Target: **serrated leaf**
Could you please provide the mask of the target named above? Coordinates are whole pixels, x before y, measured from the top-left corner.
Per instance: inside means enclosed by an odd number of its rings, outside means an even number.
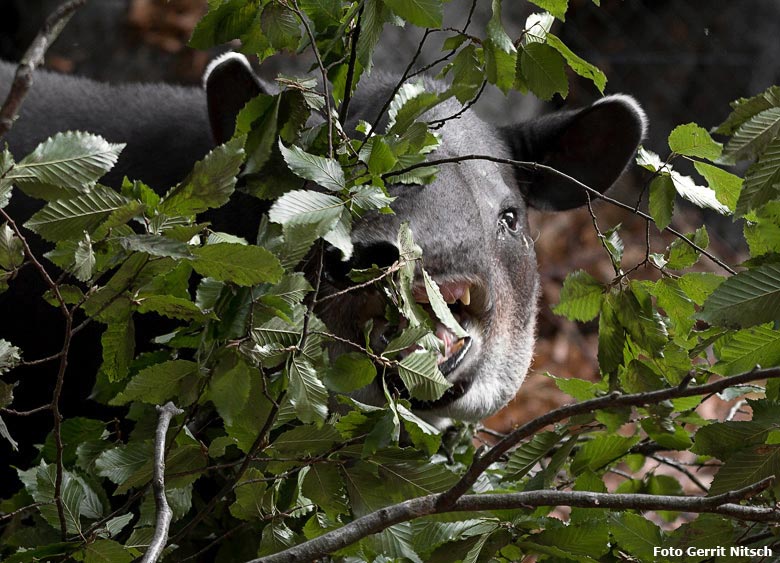
[[[201,275],[222,281],[230,282],[243,286],[248,286],[266,282],[275,283],[279,281],[284,272],[279,260],[270,252],[264,248],[239,244],[225,243],[217,243],[193,249],[192,253],[195,258],[192,262],[192,268]]]
[[[714,191],[717,199],[728,208],[732,212],[736,209],[737,203],[741,195],[743,180],[739,177],[715,166],[700,162],[694,162],[694,166],[699,173],[707,180],[708,187]],[[780,160],[777,165],[780,166]]]
[[[549,32],[545,34],[547,44],[552,47],[562,55],[571,69],[578,75],[591,81],[603,95],[607,80],[606,75],[597,67],[581,58],[571,51],[558,37]],[[555,0],[565,3],[569,0]]]
[[[595,318],[600,310],[604,288],[602,284],[583,270],[579,270],[568,275],[564,282],[560,296],[560,302],[552,308],[554,312],[571,320],[584,321],[589,321]]]
[[[549,45],[537,42],[531,42],[523,47],[518,61],[520,73],[528,87],[536,96],[543,100],[549,100],[558,92],[564,99],[568,94],[568,80],[566,76],[563,57],[559,52]]]
[[[135,355],[135,326],[133,318],[128,314],[123,318],[119,318],[109,323],[101,338],[102,354],[103,362],[100,369],[102,374],[106,376],[109,382],[115,382],[123,380],[128,374],[129,367]]]
[[[249,31],[257,17],[258,7],[255,2],[248,3],[243,0],[230,0],[217,4],[211,3],[209,11],[198,23],[188,44],[195,49],[207,49],[240,37]]]
[[[519,447],[511,453],[505,469],[504,480],[515,480],[523,477],[556,445],[562,440],[562,434],[555,432],[543,432],[536,435],[529,441]]]
[[[763,444],[767,437],[770,429],[767,425],[752,421],[727,421],[720,423],[715,423],[699,428],[695,435],[695,443],[691,451],[697,454],[712,456],[725,461],[741,449]]]
[[[547,11],[560,20],[565,22],[565,14],[568,8],[568,0],[529,0],[534,4]]]
[[[721,375],[728,376],[751,371],[757,367],[770,368],[780,365],[780,331],[776,330],[770,325],[734,332],[715,344],[715,352],[719,361],[712,367],[712,371]]]
[[[673,216],[675,197],[677,193],[673,182],[670,176],[662,174],[654,178],[650,184],[649,207],[650,214],[659,230],[665,229],[671,222]]]
[[[752,117],[738,128],[724,149],[722,158],[723,162],[732,164],[740,160],[754,158],[762,153],[769,143],[775,139],[780,131],[780,108],[774,107],[763,111]]]
[[[755,164],[748,169],[745,175],[744,185],[736,206],[736,214],[741,216],[769,201],[776,198],[780,190],[780,139],[775,139],[768,145]]]
[[[111,540],[104,539],[100,539],[92,543],[88,543],[78,554],[77,560],[86,563],[131,563],[136,557],[119,543]]]
[[[626,437],[614,435],[606,435],[597,437],[583,445],[576,454],[571,467],[573,473],[577,474],[586,469],[593,471],[598,471],[602,469],[607,465],[619,459],[628,452],[631,447],[638,442],[639,437]]]
[[[189,246],[186,244],[165,236],[155,235],[143,234],[141,235],[135,235],[125,236],[118,239],[119,244],[126,250],[133,252],[142,252],[151,256],[168,257],[178,259],[187,259],[192,257]]]
[[[425,269],[422,270],[426,294],[430,305],[436,316],[442,324],[448,328],[457,337],[461,339],[469,335],[460,325],[453,315],[442,295],[438,285],[430,276]]]
[[[300,23],[294,12],[282,4],[270,3],[265,5],[260,18],[260,27],[274,49],[278,51],[283,50],[294,51],[300,40],[301,34]]]
[[[0,268],[7,270],[12,270],[22,265],[24,261],[24,251],[22,241],[18,238],[10,227],[4,222],[0,228]]]
[[[729,458],[719,470],[714,479],[710,488],[709,495],[715,495],[739,489],[755,483],[767,477],[780,475],[780,445],[759,445],[746,450],[739,451]],[[779,487],[776,480],[772,490],[777,491]]]
[[[339,219],[342,213],[343,203],[340,199],[332,195],[306,190],[293,190],[280,197],[272,206],[269,212],[269,217],[271,221],[282,224],[286,227],[293,225],[297,226],[312,225],[316,226],[317,236],[322,236],[331,229]]]
[[[0,339],[0,375],[4,374],[16,367],[21,361],[21,350],[4,339]]]
[[[609,514],[609,528],[611,533],[621,550],[636,556],[640,561],[649,561],[654,559],[655,548],[663,545],[661,530],[654,523],[639,515],[629,513]]]
[[[303,425],[284,432],[273,442],[272,447],[283,457],[287,455],[299,455],[305,452],[305,454],[312,457],[331,449],[333,445],[340,441],[341,437],[339,433],[333,426],[325,425],[319,428],[314,425]]]
[[[82,192],[95,185],[98,179],[111,169],[116,163],[125,144],[111,144],[98,135],[79,132],[66,132],[57,134],[38,145],[32,153],[20,161],[6,177],[20,183],[32,181],[76,190]]]
[[[674,270],[688,268],[699,260],[700,252],[681,239],[677,239],[670,245],[668,259],[666,267]],[[704,225],[694,233],[686,237],[700,248],[706,249],[709,244],[709,236]]]
[[[736,328],[746,328],[780,319],[780,265],[768,264],[755,269],[740,272],[724,281],[706,300],[698,317],[712,324]]]
[[[227,203],[233,193],[236,182],[236,178],[245,155],[243,148],[245,137],[236,137],[230,141],[215,148],[201,160],[195,163],[191,173],[182,182],[167,193],[158,207],[160,212],[169,215],[182,215],[186,216],[198,214],[210,209],[219,207]]]
[[[748,120],[759,113],[767,109],[780,106],[780,86],[772,86],[764,92],[750,98],[740,98],[730,103],[733,110],[726,120],[714,132],[719,134],[730,135],[740,126]]]
[[[324,375],[324,382],[327,388],[333,391],[344,393],[348,393],[364,387],[372,382],[377,375],[377,371],[371,359],[362,354],[356,353],[350,353],[339,355]]]
[[[503,26],[501,16],[502,5],[500,0],[492,0],[491,4],[492,12],[491,18],[488,22],[486,31],[487,39],[483,44],[483,49],[485,64],[485,77],[490,83],[496,85],[505,95],[513,86],[517,72],[518,58],[516,49],[511,39],[507,34]]]
[[[137,400],[149,404],[162,404],[176,395],[183,379],[198,375],[198,367],[196,363],[185,360],[172,360],[154,365],[142,370],[130,380],[125,389],[113,400],[111,404],[125,404],[133,400]]]
[[[280,152],[291,171],[301,178],[311,181],[329,190],[336,192],[345,189],[345,179],[343,171],[337,160],[314,155],[306,152],[294,145],[289,148],[285,147],[280,138],[278,145]]]
[[[701,158],[713,161],[719,157],[722,151],[722,145],[713,140],[709,133],[704,129],[693,123],[677,126],[670,134],[668,138],[668,143],[670,148],[674,153],[686,156]]]
[[[408,348],[417,342],[426,335],[430,333],[430,329],[425,326],[420,325],[406,328],[401,334],[389,342],[382,354],[384,356],[390,357],[392,355]]]
[[[395,14],[411,23],[420,27],[424,27],[437,28],[442,26],[443,10],[443,4],[441,0],[385,0],[384,3],[391,8]]]
[[[310,362],[299,355],[294,355],[290,360],[287,371],[289,379],[288,387],[290,400],[301,421],[307,423],[320,423],[326,418],[328,411],[328,394],[322,382],[318,377],[316,371]]]
[[[153,295],[139,299],[138,310],[141,313],[148,313],[152,312],[167,318],[186,320],[199,320],[205,317],[204,313],[191,300],[168,295]]]
[[[440,398],[448,388],[452,386],[443,376],[437,367],[437,353],[417,350],[411,353],[402,360],[398,367],[399,376],[412,397],[422,400],[431,401]]]
[[[675,189],[680,196],[701,208],[708,208],[724,215],[728,215],[730,211],[728,207],[721,203],[716,196],[716,192],[712,188],[697,185],[691,177],[682,175],[676,171],[672,170],[670,176]]]
[[[346,513],[349,509],[346,500],[343,482],[340,476],[338,466],[331,463],[319,463],[311,465],[302,485],[302,493],[315,502],[329,514],[333,516]]]
[[[113,190],[98,185],[89,192],[71,199],[54,201],[49,203],[42,209],[36,213],[25,223],[25,227],[35,232],[47,240],[54,242],[81,237],[85,231],[90,233],[95,228],[114,211],[123,207],[130,201]]]

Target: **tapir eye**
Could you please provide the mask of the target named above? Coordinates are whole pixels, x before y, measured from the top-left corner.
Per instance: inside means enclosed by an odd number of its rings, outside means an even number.
[[[516,232],[518,228],[518,214],[516,210],[512,209],[507,209],[502,212],[499,221],[500,225],[512,232]]]

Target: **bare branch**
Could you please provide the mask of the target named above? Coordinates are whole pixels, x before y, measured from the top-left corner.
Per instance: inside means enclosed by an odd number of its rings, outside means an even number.
[[[184,412],[169,401],[163,407],[157,406],[159,414],[158,422],[155,434],[155,453],[152,484],[154,493],[157,515],[154,535],[148,549],[140,563],[152,563],[156,562],[167,544],[169,527],[173,514],[166,497],[165,490],[165,449],[167,432],[172,418]]]
[[[427,167],[451,163],[458,163],[470,160],[484,160],[502,164],[515,166],[537,172],[547,172],[570,181],[593,196],[620,208],[629,211],[646,220],[654,222],[651,216],[629,205],[605,195],[574,178],[554,168],[536,162],[522,161],[485,155],[464,155],[427,161],[412,165],[400,170],[386,173],[382,175],[383,180],[388,180],[395,176],[403,174],[418,168]],[[677,230],[667,226],[664,230],[672,234],[731,274],[736,274],[735,270],[705,249],[699,246]]]
[[[413,499],[379,510],[357,519],[341,528],[271,556],[251,560],[246,563],[279,563],[293,561],[313,561],[393,525],[424,516],[452,512],[529,508],[544,506],[564,506],[624,510],[670,510],[697,513],[715,513],[747,521],[780,522],[780,512],[776,508],[743,506],[735,503],[754,496],[770,486],[774,478],[768,478],[747,487],[712,497],[633,494],[619,494],[576,491],[537,490],[517,493],[468,495],[461,498],[449,508],[442,509],[437,501],[438,495],[430,495]]]
[[[0,110],[0,139],[4,136],[12,127],[24,100],[32,85],[34,70],[43,63],[46,52],[51,44],[55,41],[76,10],[83,6],[87,0],[71,0],[59,6],[46,20],[43,27],[23,56],[8,95]]]
[[[11,519],[18,515],[38,507],[45,505],[50,504],[50,502],[36,502],[29,505],[20,508],[6,514],[0,516],[0,523]]]

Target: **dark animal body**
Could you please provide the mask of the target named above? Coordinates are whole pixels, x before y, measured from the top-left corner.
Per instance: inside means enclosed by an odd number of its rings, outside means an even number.
[[[339,291],[339,280],[351,265],[389,264],[397,257],[396,238],[401,222],[407,222],[422,249],[425,268],[438,283],[471,340],[466,347],[440,325],[436,333],[447,344],[440,366],[453,387],[438,402],[415,405],[422,415],[442,425],[448,418],[477,420],[497,411],[513,397],[526,375],[532,357],[538,288],[536,258],[527,223],[528,208],[567,209],[584,204],[587,198],[581,188],[552,174],[536,173],[482,160],[442,166],[438,179],[428,186],[390,186],[395,215],[370,214],[354,222],[352,236],[356,252],[348,263],[328,258],[322,294]],[[19,159],[48,137],[61,130],[81,130],[100,134],[112,142],[128,143],[116,167],[103,182],[116,186],[124,176],[142,180],[160,192],[179,181],[208,150],[231,136],[236,114],[243,104],[265,89],[242,57],[232,55],[212,65],[205,81],[206,90],[158,85],[109,86],[84,79],[40,72],[18,121],[6,140],[13,154]],[[511,127],[495,128],[469,112],[441,128],[442,142],[432,159],[477,154],[547,164],[604,193],[629,163],[644,133],[645,119],[637,103],[627,96],[611,96],[581,110],[560,112]],[[58,352],[63,328],[56,309],[40,303],[44,289],[32,268],[25,268],[0,300],[0,337],[22,348],[29,360]],[[329,301],[317,312],[332,332],[352,341],[362,342],[365,321],[375,320],[375,348],[382,350],[383,304],[371,290],[347,293]],[[77,392],[63,397],[63,411],[67,417],[84,412],[80,401],[87,395],[99,363],[99,338],[79,335],[79,343],[72,351],[66,386]],[[254,240],[265,204],[238,191],[230,203],[206,218],[214,227]],[[390,96],[398,78],[377,73],[360,86],[350,108],[351,126],[360,118],[372,122],[378,107]],[[7,211],[22,224],[40,204],[16,192]],[[49,400],[52,381],[40,382],[35,399],[23,395],[20,410]],[[380,382],[356,392],[357,399],[376,404],[384,401]],[[461,109],[454,99],[437,106],[426,118],[442,119]],[[13,66],[0,62],[0,97],[4,97],[12,76]],[[43,244],[31,235],[34,250],[42,254]],[[432,81],[426,86],[436,89],[442,86]],[[139,329],[138,340],[149,339]]]

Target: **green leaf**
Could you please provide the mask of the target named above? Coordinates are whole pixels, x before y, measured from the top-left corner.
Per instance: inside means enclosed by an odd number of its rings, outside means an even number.
[[[196,257],[192,262],[192,268],[201,275],[222,281],[230,282],[243,286],[248,286],[266,282],[277,283],[281,278],[284,272],[279,260],[270,252],[264,248],[254,246],[229,243],[217,243],[194,249],[191,253]]]
[[[340,165],[336,160],[307,153],[295,145],[288,148],[279,140],[279,149],[291,171],[301,178],[311,181],[331,191],[342,191],[345,187],[345,180],[343,171]]]
[[[349,508],[346,502],[346,496],[343,483],[337,465],[332,463],[319,463],[312,465],[306,475],[302,485],[302,493],[320,506],[331,516],[347,513]]]
[[[427,401],[435,400],[441,397],[447,389],[452,386],[443,376],[437,367],[437,354],[425,351],[414,351],[403,359],[398,366],[399,375],[412,397]]]
[[[109,323],[101,338],[103,364],[99,370],[107,377],[109,382],[115,382],[123,380],[128,374],[129,367],[135,355],[135,323],[129,313],[123,318],[119,318]]]
[[[755,269],[740,272],[723,282],[707,299],[699,314],[699,318],[712,324],[734,328],[746,328],[780,319],[780,265],[768,264]]]
[[[215,148],[201,160],[195,163],[192,171],[185,180],[168,192],[158,207],[160,212],[170,215],[181,215],[188,216],[198,214],[210,209],[219,207],[227,203],[233,193],[236,182],[236,178],[245,155],[243,148],[245,137],[237,137],[226,143]]]
[[[272,47],[278,51],[285,50],[294,52],[297,46],[300,41],[301,35],[300,23],[295,13],[287,6],[275,2],[266,4],[261,14],[260,21],[262,31],[270,42]]]
[[[308,190],[295,190],[286,193],[273,204],[269,212],[269,217],[271,221],[282,224],[286,227],[292,225],[315,225],[317,236],[322,236],[331,229],[339,219],[342,213],[343,203],[340,199],[332,195]]]
[[[363,354],[355,353],[341,354],[333,363],[325,374],[324,381],[327,388],[333,391],[343,393],[348,393],[366,386],[372,382],[376,376],[377,372],[376,368],[371,360]]]
[[[737,203],[740,197],[743,183],[741,178],[722,169],[702,162],[694,162],[694,166],[699,173],[706,179],[709,188],[715,192],[716,198],[732,212],[736,209]]]
[[[770,429],[767,425],[752,421],[728,421],[699,428],[695,435],[695,443],[691,451],[697,454],[712,456],[724,461],[740,450],[763,444],[766,440]]]
[[[654,178],[650,184],[649,207],[650,214],[659,230],[665,229],[671,222],[673,216],[675,197],[677,193],[673,182],[670,176],[662,174]]]
[[[598,471],[603,469],[606,465],[610,464],[624,456],[630,449],[634,445],[639,441],[639,437],[626,437],[615,435],[606,435],[597,437],[583,445],[577,453],[572,461],[571,470],[575,475],[586,469],[593,471]]]
[[[207,49],[240,37],[249,31],[255,22],[258,11],[257,2],[246,2],[246,0],[228,0],[218,4],[210,3],[210,10],[198,23],[189,42],[189,46],[198,49]]]
[[[487,25],[486,33],[487,39],[483,44],[485,64],[485,76],[490,83],[495,84],[506,95],[513,86],[518,62],[516,48],[504,29],[501,18],[501,0],[492,0],[491,4],[492,10],[492,15]]]
[[[775,139],[768,145],[755,164],[748,169],[745,175],[744,185],[736,206],[736,214],[741,216],[769,201],[776,198],[780,190],[780,139]]]
[[[529,0],[534,4],[547,11],[560,20],[565,22],[565,14],[568,8],[568,0]]]
[[[749,98],[741,98],[730,103],[733,110],[725,122],[720,125],[714,132],[723,135],[732,135],[736,129],[751,118],[763,111],[775,107],[780,107],[780,86],[772,86],[764,92],[756,96]]]
[[[662,534],[658,526],[640,515],[625,512],[609,515],[609,529],[620,550],[635,556],[639,561],[652,561],[655,557],[655,548],[663,545]]]
[[[700,256],[700,252],[681,239],[677,239],[670,245],[668,260],[666,267],[673,270],[688,268],[696,263]],[[700,248],[706,249],[709,244],[709,238],[705,226],[701,226],[695,233],[687,235],[687,238]]]
[[[105,219],[113,212],[124,206],[130,201],[112,189],[99,186],[94,188],[89,192],[71,199],[52,201],[36,213],[25,223],[26,227],[48,240],[54,242],[82,237],[84,231],[91,232]]]
[[[197,364],[186,360],[172,360],[145,368],[130,380],[125,389],[113,400],[111,404],[125,404],[133,400],[137,400],[145,403],[159,405],[176,396],[182,381],[188,377],[197,376],[199,372]]]
[[[287,370],[289,380],[288,387],[290,400],[301,421],[305,423],[322,422],[326,418],[328,411],[328,395],[324,385],[320,380],[311,362],[299,355],[294,355],[290,360]]]
[[[119,244],[126,250],[133,252],[142,252],[151,256],[168,257],[178,259],[187,259],[192,257],[189,246],[186,244],[165,236],[155,235],[143,234],[125,236],[118,239]]]
[[[730,457],[718,471],[711,485],[709,495],[715,495],[736,490],[755,483],[767,477],[780,475],[780,445],[759,445],[746,450],[740,451]],[[773,487],[776,495],[778,490],[778,484],[776,480]]]
[[[538,535],[533,535],[532,539],[540,544],[554,547],[568,554],[599,558],[609,552],[608,529],[604,521],[585,521],[569,526],[559,526],[550,525]]]
[[[0,339],[0,375],[4,374],[16,367],[21,361],[21,350],[4,339]]]
[[[568,94],[568,81],[564,67],[564,58],[559,52],[549,45],[537,42],[531,42],[523,47],[518,62],[521,74],[529,88],[536,96],[543,100],[549,100],[558,92],[564,99]]]
[[[714,349],[719,361],[712,367],[712,371],[721,375],[728,376],[750,371],[759,366],[763,368],[769,368],[780,365],[780,331],[775,330],[770,324],[732,333],[717,342]]]
[[[181,298],[168,295],[153,295],[139,299],[138,311],[141,313],[147,313],[152,312],[165,317],[173,319],[190,320],[199,320],[205,317],[204,313],[197,306],[197,305],[188,299]]]
[[[558,37],[553,34],[548,32],[546,35],[547,44],[552,47],[562,55],[571,69],[577,74],[591,81],[603,95],[607,80],[606,75],[597,67],[589,63],[572,52]],[[553,1],[566,3],[569,0],[555,0]]]
[[[315,25],[315,28],[320,31],[324,31],[327,27],[339,24],[341,17],[342,0],[299,0],[299,6],[311,19]]]
[[[22,265],[24,261],[24,251],[22,241],[18,238],[10,227],[4,222],[0,228],[0,268],[7,270],[12,270]]]
[[[727,144],[723,152],[722,161],[727,164],[733,164],[740,160],[755,158],[762,153],[769,143],[775,139],[780,131],[780,107],[774,107],[761,112],[751,118],[740,126]]]
[[[719,201],[714,190],[708,187],[701,186],[697,185],[691,177],[682,175],[676,171],[672,170],[670,176],[675,189],[680,196],[701,208],[711,209],[724,215],[728,215],[730,211],[728,207]]]
[[[37,146],[33,152],[19,162],[6,177],[19,183],[36,182],[66,188],[82,192],[95,185],[96,181],[115,165],[125,144],[111,144],[101,137],[93,134],[78,132],[67,132],[57,134]]]
[[[442,26],[443,10],[443,4],[442,0],[384,0],[384,2],[395,14],[411,23],[420,27],[438,28]]]
[[[398,336],[392,340],[390,342],[382,353],[383,356],[390,357],[394,354],[406,349],[416,343],[425,336],[430,333],[430,329],[422,325],[417,326],[408,327]]]
[[[503,479],[506,480],[516,480],[523,477],[542,459],[546,456],[551,449],[561,441],[562,435],[557,432],[543,432],[536,435],[529,441],[522,445],[512,452],[507,463]]]
[[[300,455],[304,454],[308,456],[313,457],[329,450],[342,438],[339,433],[332,425],[325,425],[320,428],[314,425],[303,425],[284,432],[274,441],[272,445],[275,450],[284,457],[288,455]]]
[[[384,2],[368,2],[363,4],[364,8],[363,15],[361,19],[361,32],[357,44],[357,59],[366,72],[370,72],[373,65],[372,58],[373,51],[378,42],[385,24],[391,17],[390,11]]]
[[[709,133],[704,129],[693,123],[677,126],[670,134],[668,138],[669,147],[674,153],[686,156],[702,158],[713,161],[719,157],[722,151],[722,145],[713,140]]]
[[[460,325],[453,315],[442,295],[438,285],[430,276],[424,268],[422,271],[425,287],[426,294],[432,309],[439,321],[451,331],[457,337],[461,339],[469,335]]]
[[[571,320],[584,321],[589,321],[595,318],[600,310],[604,288],[602,284],[583,270],[579,270],[568,275],[561,291],[559,304],[553,307],[554,312]]]
[[[100,539],[92,543],[89,543],[79,552],[74,556],[77,561],[82,561],[85,563],[131,563],[136,557],[123,546],[115,541],[104,539]]]

